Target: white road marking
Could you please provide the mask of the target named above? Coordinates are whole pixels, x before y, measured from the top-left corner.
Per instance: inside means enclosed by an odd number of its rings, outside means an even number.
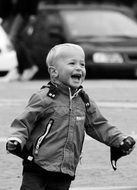
[[[116,88],[119,89],[117,88],[124,89],[122,88],[127,89],[136,89],[137,87],[137,81],[135,80],[122,80],[124,81],[116,80],[92,80],[94,81],[90,80],[85,80],[83,84],[84,89],[92,89],[96,88],[97,90],[97,88],[102,89],[100,88],[107,89],[114,89]]]
[[[105,102],[102,101],[100,102],[96,102],[96,104],[100,107],[105,107],[120,108],[124,108],[122,109],[126,108],[133,109],[137,109],[137,102],[109,102],[103,101]]]
[[[137,190],[137,186],[128,186],[130,187],[126,186],[120,186],[122,187],[118,186],[120,187],[116,186],[118,187],[114,186],[116,187],[78,187],[70,188],[70,190]]]
[[[24,102],[26,105],[27,101],[28,100],[22,99],[0,99],[0,107],[7,106],[19,106],[24,105]]]
[[[110,107],[115,108],[121,108],[126,109],[124,108],[133,109],[137,109],[137,102],[131,102],[133,101],[129,102],[123,101],[122,102],[118,101],[119,102],[115,101],[116,102],[108,101],[96,101],[96,103],[99,107],[103,107],[110,108]],[[0,99],[0,107],[7,106],[20,106],[26,104],[27,104],[27,100],[25,99]]]

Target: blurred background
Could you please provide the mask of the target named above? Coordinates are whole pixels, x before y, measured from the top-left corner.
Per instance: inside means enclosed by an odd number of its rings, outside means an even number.
[[[74,43],[81,45],[85,52],[86,56],[87,78],[105,78],[109,77],[114,78],[136,78],[137,74],[137,0],[78,0],[48,0],[50,1],[42,0],[0,0],[0,42],[1,40],[0,49],[0,81],[5,82],[18,81],[26,81],[34,79],[49,78],[45,62],[47,53],[54,45],[67,42]]]

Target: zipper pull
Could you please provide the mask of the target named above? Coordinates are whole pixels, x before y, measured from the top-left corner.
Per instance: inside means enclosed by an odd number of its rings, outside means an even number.
[[[81,153],[79,160],[81,166],[82,164],[82,154]]]
[[[37,143],[35,150],[35,153],[37,156],[39,148],[39,144]]]

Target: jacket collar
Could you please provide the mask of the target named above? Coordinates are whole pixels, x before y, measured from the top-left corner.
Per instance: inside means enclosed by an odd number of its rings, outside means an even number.
[[[83,89],[83,87],[81,86],[77,89],[73,89],[67,86],[62,83],[56,83],[51,81],[47,84],[54,87],[63,93],[73,98],[75,96],[79,94],[79,91],[80,93]]]
[[[47,95],[52,98],[54,99],[58,93],[60,91],[68,96],[69,96],[70,100],[71,99],[76,96],[79,95],[80,95],[85,104],[86,108],[86,109],[90,107],[90,103],[88,95],[87,95],[83,89],[83,88],[81,85],[77,90],[76,88],[75,92],[72,92],[72,89],[67,86],[63,84],[57,84],[50,81],[48,84],[50,90],[49,91]]]

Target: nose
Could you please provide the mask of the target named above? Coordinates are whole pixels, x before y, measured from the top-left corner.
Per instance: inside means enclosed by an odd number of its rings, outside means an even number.
[[[75,66],[76,70],[82,70],[82,68],[80,64],[76,64],[76,68]]]

